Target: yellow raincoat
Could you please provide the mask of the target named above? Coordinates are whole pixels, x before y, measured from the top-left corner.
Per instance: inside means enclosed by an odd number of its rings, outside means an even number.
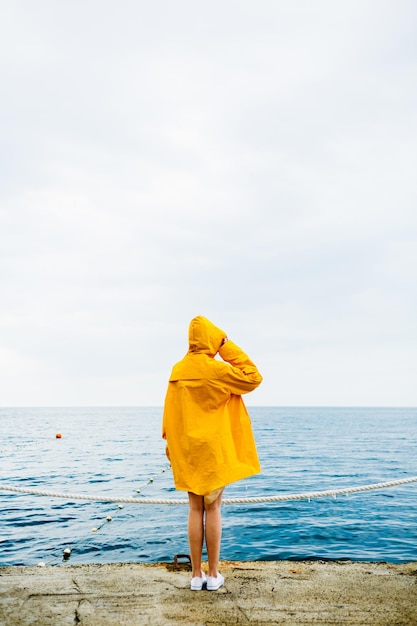
[[[189,329],[189,349],[185,357],[174,366],[170,377],[164,407],[162,437],[167,440],[167,451],[172,467],[175,485],[178,490],[190,491],[198,495],[205,495],[232,482],[248,477],[261,471],[249,416],[240,394],[249,393],[261,383],[262,377],[254,364],[244,352],[230,340],[221,345],[227,334],[201,315],[191,321]],[[214,358],[218,351],[223,361]]]

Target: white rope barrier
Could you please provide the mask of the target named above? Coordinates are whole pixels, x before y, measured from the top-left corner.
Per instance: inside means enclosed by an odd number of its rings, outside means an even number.
[[[300,500],[342,495],[346,495],[368,491],[387,488],[417,482],[417,476],[413,477],[378,483],[371,484],[367,485],[322,491],[309,492],[298,494],[286,494],[271,496],[250,497],[246,498],[238,497],[222,499],[224,504],[242,504],[265,503]],[[75,494],[0,485],[0,491],[29,495],[44,496],[52,498],[63,498],[69,501],[76,500],[105,503],[147,504],[150,505],[183,505],[188,504],[188,500],[184,499],[135,498],[131,497],[92,496],[85,494]]]

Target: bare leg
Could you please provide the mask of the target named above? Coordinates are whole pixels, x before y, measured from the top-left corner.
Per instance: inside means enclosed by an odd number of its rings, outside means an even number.
[[[201,565],[202,553],[204,535],[204,527],[203,523],[204,509],[204,501],[203,496],[199,496],[190,492],[188,493],[189,501],[188,534],[192,567],[192,577],[202,577]]]
[[[205,504],[206,517],[205,530],[205,536],[209,567],[208,568],[208,575],[211,576],[216,577],[218,573],[218,569],[220,554],[220,549],[222,529],[221,512],[222,491],[212,504]]]

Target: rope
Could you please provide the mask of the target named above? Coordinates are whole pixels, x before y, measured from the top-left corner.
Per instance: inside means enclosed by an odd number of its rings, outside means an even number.
[[[66,546],[62,553],[62,546],[56,550],[56,554],[47,560],[39,563],[38,566],[42,567],[46,565],[69,560],[73,551],[79,550],[80,543],[87,542],[91,537],[91,533],[97,533],[111,522],[114,524],[124,507],[120,502],[116,511],[102,519],[101,523],[95,527],[93,527],[87,535],[81,536],[74,540],[68,541],[64,544]],[[164,473],[170,468],[170,464],[167,464],[158,472],[150,476],[147,481],[143,483],[136,489],[136,493],[142,493],[144,489],[149,488],[160,475]]]
[[[413,482],[417,482],[417,476],[413,477],[378,483],[354,487],[311,492],[295,494],[241,498],[237,497],[233,498],[227,498],[223,500],[223,504],[240,504],[265,503],[283,501],[290,501],[306,499],[310,500],[315,498],[342,495],[392,487]],[[76,494],[47,491],[0,485],[0,491],[5,491],[20,494],[44,496],[54,498],[63,498],[69,500],[81,500],[94,502],[161,505],[183,505],[188,504],[188,500],[184,499],[137,498],[129,497],[92,496],[84,494]]]

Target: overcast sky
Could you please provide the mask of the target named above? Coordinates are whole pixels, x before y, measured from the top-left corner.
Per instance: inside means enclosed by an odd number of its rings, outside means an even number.
[[[1,114],[0,215],[0,405],[162,405],[171,366],[186,353],[188,321],[199,313],[209,318],[250,354],[265,378],[260,388],[245,399],[248,405],[417,405],[417,173],[417,5],[414,0],[145,0],[2,0],[0,6],[0,110]]]

